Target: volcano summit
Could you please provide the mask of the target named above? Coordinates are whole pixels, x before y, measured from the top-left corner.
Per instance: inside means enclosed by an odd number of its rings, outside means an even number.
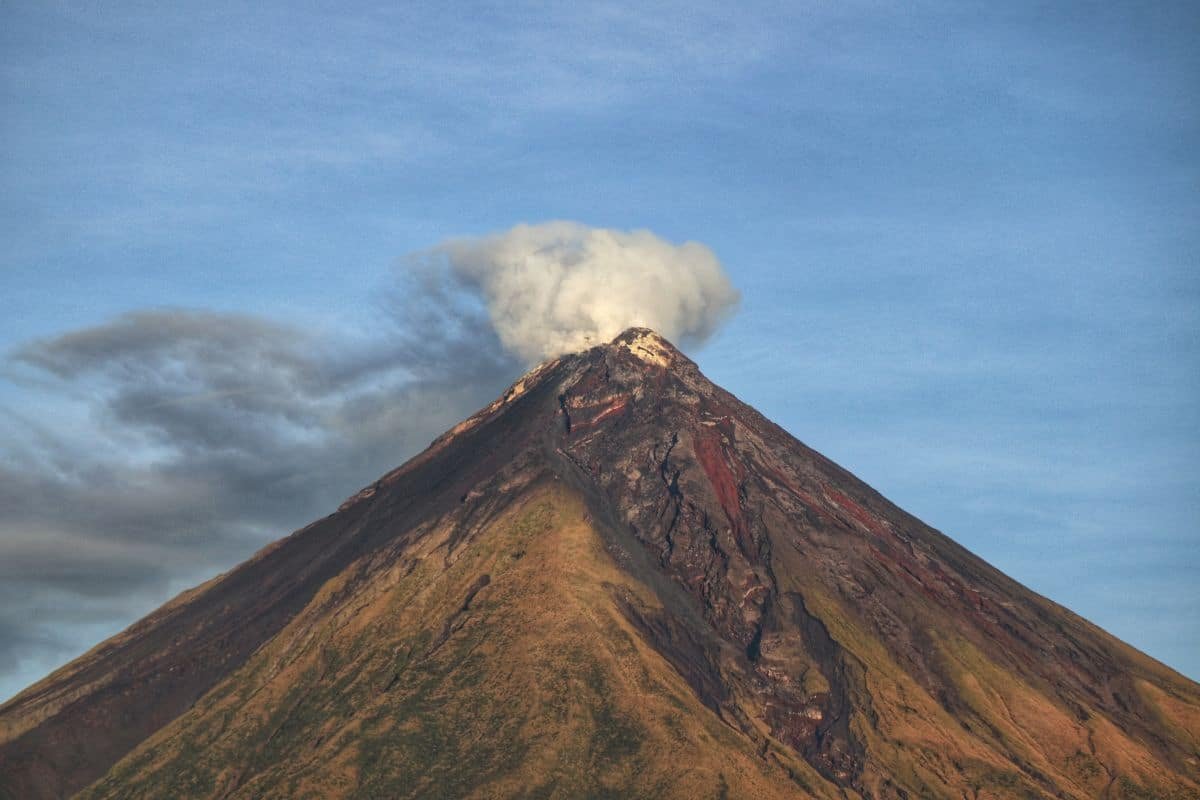
[[[1019,584],[905,512],[705,378],[691,361],[651,330],[630,329],[608,344],[544,363],[411,460],[346,501],[335,513],[268,547],[234,570],[193,589],[0,707],[0,798],[485,797],[1200,798],[1200,686]]]

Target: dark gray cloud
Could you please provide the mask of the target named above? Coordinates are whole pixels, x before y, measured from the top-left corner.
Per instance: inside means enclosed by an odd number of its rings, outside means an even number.
[[[0,438],[0,675],[11,679],[0,687],[1,696],[154,607],[170,594],[242,559],[258,547],[331,510],[348,495],[406,459],[448,427],[494,397],[519,368],[503,351],[478,314],[463,314],[451,324],[441,317],[463,312],[450,289],[429,274],[389,299],[366,332],[320,331],[247,315],[176,309],[133,312],[101,325],[30,343],[10,355],[9,377],[34,388],[51,406],[36,413],[7,412]]]

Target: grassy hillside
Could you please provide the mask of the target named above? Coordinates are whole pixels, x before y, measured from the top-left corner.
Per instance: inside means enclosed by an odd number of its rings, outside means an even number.
[[[654,596],[618,568],[588,520],[582,503],[569,492],[554,487],[533,492],[464,541],[451,545],[451,531],[437,531],[395,564],[361,563],[327,585],[304,613],[202,702],[133,752],[81,797],[381,797],[788,797],[807,790],[817,796],[838,796],[806,763],[780,747],[770,760],[760,756],[755,745],[703,706],[676,672],[642,641],[613,602],[617,585],[653,604]]]

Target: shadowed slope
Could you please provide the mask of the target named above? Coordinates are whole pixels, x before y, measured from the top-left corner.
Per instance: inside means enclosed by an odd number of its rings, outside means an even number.
[[[19,797],[61,796],[97,778],[128,753],[87,796],[611,796],[1074,797],[1199,797],[1200,687],[1008,578],[914,518],[705,379],[691,362],[653,332],[634,329],[602,347],[547,363],[397,471],[348,501],[340,511],[183,597],[0,708],[0,786]]]

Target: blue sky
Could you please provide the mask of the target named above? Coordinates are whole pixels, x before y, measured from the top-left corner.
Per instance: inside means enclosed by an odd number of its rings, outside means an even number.
[[[739,312],[694,358],[720,383],[914,513],[1020,580],[1194,678],[1200,677],[1200,193],[1200,15],[1195,3],[787,3],[739,8],[705,4],[408,4],[395,8],[348,4],[113,4],[103,7],[36,2],[0,6],[0,348],[11,355],[0,375],[0,456],[15,471],[35,462],[55,478],[119,440],[140,468],[153,469],[161,442],[115,427],[114,385],[133,370],[125,360],[100,377],[48,377],[12,356],[35,341],[108,325],[129,310],[175,308],[276,320],[340,341],[369,337],[397,323],[390,304],[408,291],[397,262],[444,239],[559,218],[619,229],[647,228],[672,241],[697,240],[713,248],[743,296]],[[256,517],[245,537],[192,531],[219,543],[175,551],[155,541],[159,578],[122,594],[76,565],[60,570],[34,510],[0,520],[0,543],[21,541],[21,570],[49,578],[0,658],[0,696],[6,696],[209,572],[236,562],[311,509]],[[332,496],[349,494],[380,462],[402,460],[421,442],[416,432],[388,452],[345,456],[346,469],[326,476]]]

